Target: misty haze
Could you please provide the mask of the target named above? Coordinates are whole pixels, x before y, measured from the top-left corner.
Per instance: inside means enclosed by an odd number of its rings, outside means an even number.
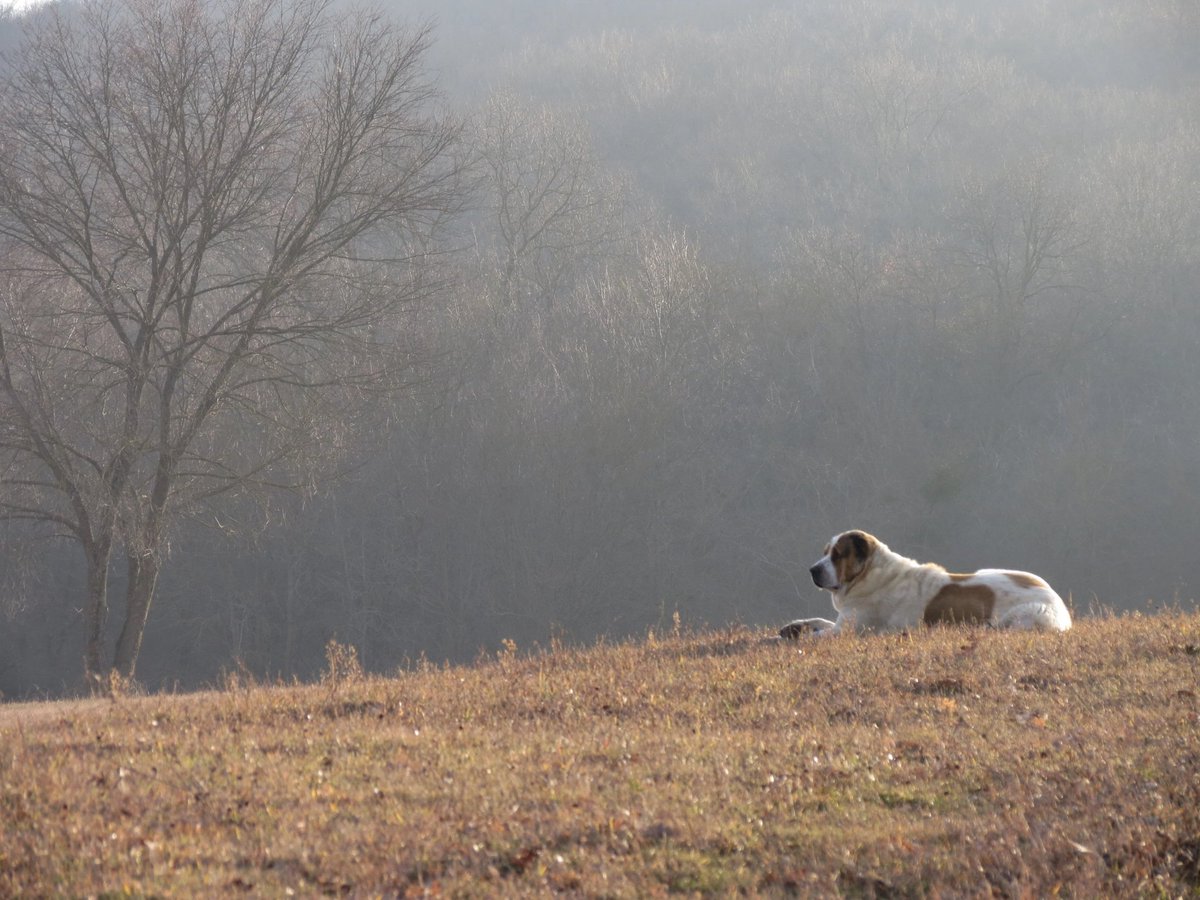
[[[1083,617],[1093,611],[1193,607],[1200,583],[1200,7],[1192,0],[686,2],[383,2],[375,21],[350,4],[282,4],[315,14],[311,53],[279,87],[282,114],[246,136],[246,155],[203,157],[194,186],[236,170],[247,191],[167,319],[148,309],[196,241],[174,161],[144,211],[94,169],[73,165],[72,106],[43,98],[22,34],[90,26],[74,6],[0,14],[5,89],[0,101],[0,514],[0,697],[76,691],[85,677],[115,665],[151,688],[196,687],[242,669],[265,678],[312,677],[333,637],[376,672],[419,659],[466,661],[500,646],[623,637],[683,624],[764,626],[831,612],[807,571],[831,535],[852,527],[873,531],[900,553],[962,571],[1001,566],[1038,572]],[[151,224],[181,215],[179,254],[165,254]],[[285,16],[276,7],[243,47],[250,60]],[[119,58],[109,74],[148,91],[139,60]],[[113,170],[127,175],[149,156],[115,143]],[[159,122],[157,105],[129,100],[128,123]],[[242,123],[258,111],[240,88],[227,91]],[[130,403],[134,368],[160,351]],[[401,93],[354,68],[395,72]],[[339,124],[363,129],[360,143],[339,147]],[[195,133],[184,101],[171,136]],[[358,180],[324,196],[333,170]],[[105,59],[64,39],[59,52]]]

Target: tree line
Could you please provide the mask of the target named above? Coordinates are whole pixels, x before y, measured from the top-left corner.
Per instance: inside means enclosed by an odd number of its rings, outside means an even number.
[[[901,15],[884,4],[749,5],[736,20],[701,4],[686,15],[613,7],[611,24],[553,19],[496,60],[468,56],[470,25],[451,20],[442,34],[318,3],[145,4],[124,0],[20,21],[26,43],[8,41],[0,228],[4,237],[3,390],[6,618],[0,631],[0,691],[51,690],[112,666],[156,684],[197,684],[239,664],[266,676],[312,673],[330,636],[354,645],[367,666],[385,670],[411,658],[466,659],[508,637],[521,643],[635,634],[671,621],[772,623],[828,604],[804,577],[810,555],[837,529],[866,526],[903,552],[963,568],[1003,564],[1041,571],[1077,609],[1191,600],[1199,412],[1196,406],[1200,213],[1200,68],[1181,36],[1200,34],[1197,16],[1182,3],[1015,5],[922,2]],[[490,67],[487,87],[456,81],[439,97],[430,65],[450,73]],[[140,664],[122,632],[145,631]]]

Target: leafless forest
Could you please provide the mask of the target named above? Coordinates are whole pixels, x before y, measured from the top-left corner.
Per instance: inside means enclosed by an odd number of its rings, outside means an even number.
[[[114,664],[150,687],[194,686],[243,667],[260,676],[307,677],[322,667],[329,638],[354,646],[367,669],[386,670],[415,658],[469,660],[483,648],[634,634],[672,622],[773,624],[828,608],[805,571],[831,532],[869,528],[902,553],[960,569],[1004,565],[1042,573],[1077,610],[1194,604],[1200,573],[1200,10],[1192,0],[667,2],[526,0],[385,1],[377,18],[345,5],[224,0],[210,9],[265,8],[261,33],[230,35],[179,13],[209,44],[163,41],[198,68],[148,75],[165,57],[52,38],[51,11],[0,17],[4,80],[0,164],[0,449],[0,694],[57,693]],[[314,12],[313,55],[275,85],[263,48],[297,7]],[[189,190],[209,190],[231,172],[249,192],[197,227]],[[111,74],[93,81],[43,63],[68,51]],[[171,172],[130,191],[103,181],[103,159],[117,172]],[[178,91],[179,105],[144,101],[152,81]],[[138,150],[161,127],[164,167]],[[86,9],[63,7],[56,29],[88,21]],[[206,258],[186,266],[200,234],[212,242]],[[189,155],[196,148],[194,181],[172,169]],[[165,317],[148,312],[158,296],[179,304]],[[269,99],[285,114],[258,121]]]

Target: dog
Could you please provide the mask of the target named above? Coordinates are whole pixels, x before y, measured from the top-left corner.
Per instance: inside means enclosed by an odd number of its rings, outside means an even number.
[[[953,574],[933,563],[922,564],[893,552],[886,544],[865,531],[853,530],[836,535],[824,549],[822,557],[808,569],[816,586],[830,592],[838,620],[815,618],[795,620],[778,631],[781,638],[790,639],[806,634],[834,635],[847,630],[876,631],[899,631],[922,625],[977,624],[1003,628],[1067,631],[1072,625],[1070,611],[1056,592],[1041,578],[1028,572],[986,568],[971,574]]]

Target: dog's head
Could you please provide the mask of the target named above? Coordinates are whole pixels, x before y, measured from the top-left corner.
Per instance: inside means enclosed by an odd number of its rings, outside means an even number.
[[[867,571],[879,542],[875,537],[863,531],[853,530],[836,535],[825,548],[822,557],[808,569],[816,586],[835,593],[844,590]]]

